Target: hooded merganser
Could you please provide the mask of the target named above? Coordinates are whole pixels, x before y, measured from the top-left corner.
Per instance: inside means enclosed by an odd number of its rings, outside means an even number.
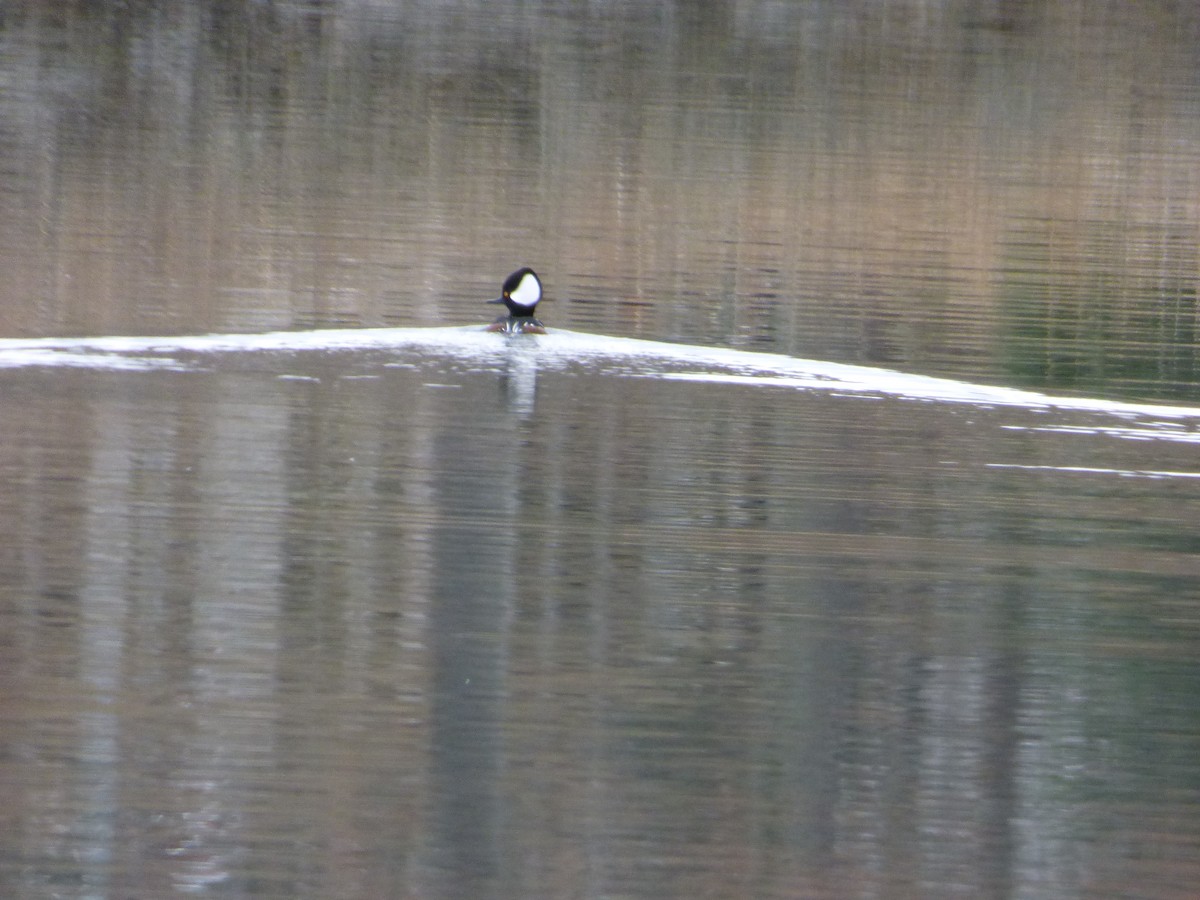
[[[507,307],[508,315],[499,317],[486,329],[490,332],[500,332],[508,334],[546,334],[544,325],[532,315],[542,296],[541,282],[535,272],[529,267],[524,267],[510,274],[503,284],[501,297],[487,302],[494,304],[503,304]]]

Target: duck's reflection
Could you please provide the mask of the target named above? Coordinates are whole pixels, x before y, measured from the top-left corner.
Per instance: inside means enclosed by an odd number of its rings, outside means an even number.
[[[538,367],[538,362],[534,346],[525,346],[524,342],[534,339],[525,336],[512,339],[512,346],[504,361],[500,374],[499,383],[507,408],[523,420],[531,417],[535,408]]]
[[[439,435],[437,457],[456,460],[434,483],[435,501],[444,523],[437,531],[433,551],[429,640],[433,678],[430,712],[431,810],[426,850],[431,896],[489,896],[507,876],[502,825],[510,815],[502,789],[504,743],[502,725],[509,714],[510,631],[517,599],[517,532],[501,523],[520,521],[521,458],[514,455],[514,426],[530,418],[534,412],[538,363],[536,347],[524,336],[512,338],[497,379],[507,414],[465,438],[461,431]]]

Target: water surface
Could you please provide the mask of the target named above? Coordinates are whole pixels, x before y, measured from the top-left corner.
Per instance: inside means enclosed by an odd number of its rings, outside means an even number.
[[[1199,19],[1187,4],[1068,3],[619,3],[15,4],[0,23],[3,296],[0,300],[0,895],[23,898],[274,897],[1190,898],[1200,880],[1200,470],[1195,358]],[[547,337],[511,340],[478,331],[502,277],[522,263],[535,266],[548,286]]]

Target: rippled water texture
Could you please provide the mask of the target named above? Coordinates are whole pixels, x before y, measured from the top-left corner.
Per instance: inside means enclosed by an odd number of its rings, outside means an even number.
[[[1195,372],[1200,222],[1200,16],[1190,4],[1094,2],[864,3],[13,3],[0,12],[0,260],[0,897],[86,900],[190,896],[257,898],[1194,898],[1200,878],[1200,404]],[[502,278],[526,263],[545,280],[547,335],[509,338],[481,331]]]

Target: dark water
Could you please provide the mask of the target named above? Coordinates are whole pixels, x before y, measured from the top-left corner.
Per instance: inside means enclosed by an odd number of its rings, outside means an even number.
[[[279,897],[1193,898],[1200,878],[1200,412],[1196,373],[1200,212],[1200,16],[1187,4],[1068,3],[15,4],[0,13],[0,339],[395,327],[391,336],[78,345],[0,342],[0,895],[21,898]],[[525,263],[544,276],[550,336],[513,340],[437,327],[483,321],[502,276]],[[722,356],[694,345],[784,354]],[[598,342],[583,332],[660,342]]]

